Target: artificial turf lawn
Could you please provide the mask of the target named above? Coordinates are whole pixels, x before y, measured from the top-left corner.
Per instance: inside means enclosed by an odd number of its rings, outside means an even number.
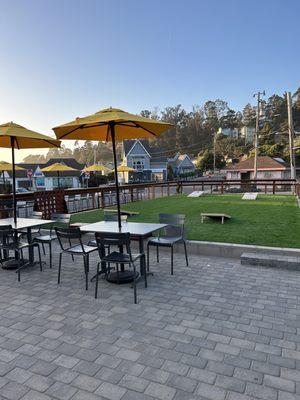
[[[182,213],[186,215],[186,226],[188,239],[193,240],[262,245],[271,246],[300,248],[300,211],[294,196],[282,195],[259,195],[256,201],[241,200],[242,194],[236,195],[207,195],[197,198],[189,198],[185,195],[178,195],[150,200],[146,200],[122,205],[122,209],[140,212],[139,216],[131,217],[128,221],[151,222],[158,222],[158,213]],[[72,222],[84,222],[89,223],[98,221],[103,219],[103,213],[100,209],[72,215]],[[230,214],[233,218],[222,225],[217,221],[206,220],[202,225],[199,217],[201,212]]]

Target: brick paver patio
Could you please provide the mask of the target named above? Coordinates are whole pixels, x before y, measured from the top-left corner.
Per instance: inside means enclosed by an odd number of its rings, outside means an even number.
[[[193,400],[200,399],[223,400],[289,400],[300,399],[300,359],[299,312],[300,276],[298,272],[241,266],[237,260],[194,256],[190,256],[190,268],[185,267],[183,254],[176,254],[175,276],[170,276],[169,257],[165,252],[159,265],[152,259],[154,277],[150,276],[147,290],[140,281],[138,288],[138,304],[134,306],[132,289],[128,285],[118,286],[100,280],[100,299],[94,300],[94,282],[85,292],[82,263],[79,257],[75,266],[71,259],[65,258],[61,285],[57,286],[57,252],[55,252],[53,271],[46,267],[42,273],[37,269],[24,271],[19,285],[14,271],[0,271],[0,398],[15,400],[59,399],[64,400],[94,400],[98,399],[123,400],[153,399],[166,400]],[[95,271],[95,256],[91,261],[91,274]]]

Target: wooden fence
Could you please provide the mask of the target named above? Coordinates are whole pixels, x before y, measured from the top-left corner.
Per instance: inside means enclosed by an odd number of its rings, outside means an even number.
[[[188,180],[120,185],[120,192],[123,203],[132,202],[144,199],[153,199],[157,197],[163,197],[187,191],[202,190],[212,193],[221,194],[236,192],[258,191],[265,193],[276,194],[286,192],[294,193],[300,196],[300,183],[295,180],[287,179],[241,180],[228,180],[201,179],[197,180]],[[52,212],[63,213],[69,212],[65,199],[68,197],[80,196],[85,199],[88,196],[92,203],[90,208],[104,208],[115,203],[114,197],[115,189],[115,185],[106,185],[104,186],[89,188],[67,189],[21,193],[16,196],[18,201],[33,202],[35,210],[42,211],[44,218],[51,218]],[[9,194],[2,194],[0,197],[0,217],[5,216],[5,211],[11,210],[12,196]],[[107,202],[107,197],[112,200]]]

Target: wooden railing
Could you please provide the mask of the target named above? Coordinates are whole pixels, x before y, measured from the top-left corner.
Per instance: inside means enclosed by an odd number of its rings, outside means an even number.
[[[188,180],[161,182],[141,183],[121,185],[120,190],[122,202],[132,202],[145,199],[153,199],[157,197],[163,197],[187,191],[201,190],[213,193],[218,193],[222,194],[236,191],[243,192],[253,191],[257,190],[266,193],[275,194],[285,192],[291,192],[300,195],[300,183],[295,180],[287,179],[266,179],[250,180],[198,179],[196,180]],[[88,208],[104,208],[115,203],[115,185],[106,185],[104,186],[88,188],[67,189],[21,193],[16,195],[18,201],[30,202],[34,202],[34,208],[43,212],[44,218],[50,218],[53,212],[66,213],[68,209],[66,201],[66,196],[71,196],[80,195],[82,199],[89,197],[90,205]],[[0,212],[3,216],[3,209],[10,209],[12,200],[11,194],[2,194],[0,197]]]

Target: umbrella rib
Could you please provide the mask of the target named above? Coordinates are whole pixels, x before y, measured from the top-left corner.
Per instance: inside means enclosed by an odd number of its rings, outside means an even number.
[[[83,128],[87,129],[88,128],[94,128],[98,126],[102,126],[107,124],[107,122],[99,123],[93,125],[89,125],[83,124],[79,126],[77,126],[77,127],[62,135],[59,139],[61,139],[78,130]]]
[[[146,131],[154,136],[158,136],[155,133],[148,129],[142,126],[141,126],[134,121],[128,121],[125,123],[116,123],[119,125],[128,126],[136,128],[140,128]],[[134,126],[130,125],[127,125],[127,123],[131,123],[135,125]]]

